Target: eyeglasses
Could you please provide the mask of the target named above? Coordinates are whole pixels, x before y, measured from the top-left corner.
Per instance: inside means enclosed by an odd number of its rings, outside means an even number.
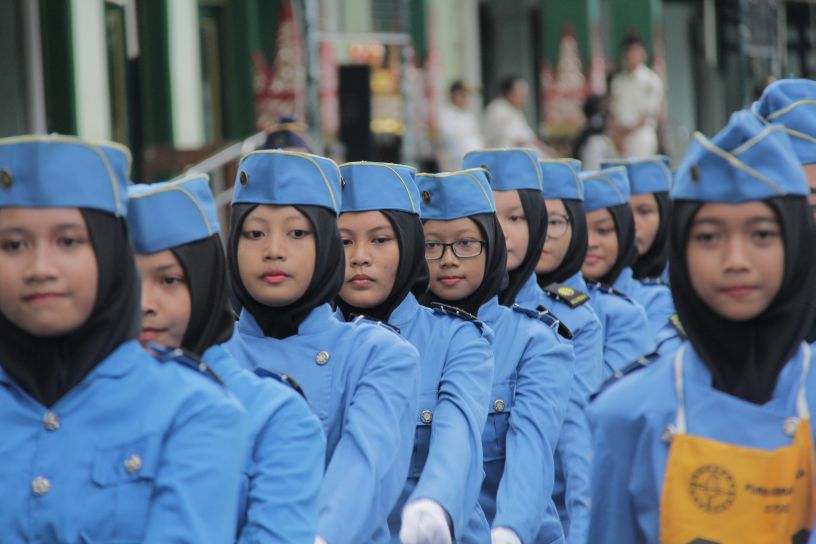
[[[554,239],[557,239],[563,236],[566,232],[570,221],[568,216],[560,214],[549,214],[547,228],[547,237]]]
[[[444,255],[445,251],[449,246],[455,257],[462,259],[471,258],[481,255],[486,241],[464,239],[458,240],[452,243],[430,242],[425,242],[425,256],[426,260],[436,260],[441,259]]]

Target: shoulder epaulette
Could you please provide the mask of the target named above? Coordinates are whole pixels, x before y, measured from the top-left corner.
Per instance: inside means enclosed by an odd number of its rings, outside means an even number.
[[[572,308],[577,307],[585,303],[589,300],[589,295],[566,285],[556,283],[552,283],[543,289],[547,295],[556,300],[564,302]]]
[[[679,318],[678,314],[674,314],[669,318],[669,322],[680,337],[684,340],[688,338],[685,330]]]
[[[351,322],[355,323],[364,322],[371,324],[378,325],[398,334],[401,334],[401,330],[396,326],[384,321],[378,320],[372,317],[368,316],[364,314],[351,314]]]
[[[620,369],[615,371],[612,376],[605,381],[600,387],[597,392],[590,396],[590,400],[594,400],[597,396],[613,384],[619,381],[623,378],[637,371],[647,367],[659,357],[658,352],[654,352],[639,358]]]
[[[639,280],[643,285],[652,286],[663,286],[668,287],[668,284],[659,277],[653,278],[646,278]]]
[[[625,298],[629,299],[628,295],[624,293],[613,288],[612,286],[595,281],[587,281],[587,286],[591,289],[597,290],[605,294],[611,294]]]
[[[514,311],[522,314],[534,319],[538,320],[557,332],[561,336],[566,339],[571,340],[573,337],[572,331],[552,313],[543,306],[540,306],[535,310],[523,307],[515,303],[511,308]]]
[[[212,379],[223,386],[225,384],[218,374],[197,356],[193,353],[187,350],[180,348],[165,348],[150,344],[150,348],[157,360],[164,363],[169,362],[174,362],[180,364]]]
[[[477,317],[459,308],[441,303],[437,302],[432,302],[429,307],[435,311],[433,312],[438,314],[454,316],[467,321],[472,321],[476,322],[479,321]]]
[[[290,387],[298,393],[302,397],[306,399],[305,393],[297,381],[289,375],[279,372],[272,371],[259,367],[254,370],[254,373],[258,376],[264,378],[270,378]]]

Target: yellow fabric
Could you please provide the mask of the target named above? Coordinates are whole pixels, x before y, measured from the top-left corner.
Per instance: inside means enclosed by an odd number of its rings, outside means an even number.
[[[802,531],[810,531],[814,518],[813,441],[809,418],[804,418],[799,422],[791,445],[768,451],[737,446],[687,434],[676,435],[672,439],[662,491],[660,514],[660,542],[666,544],[686,544],[697,541],[727,544],[772,543],[793,543],[795,534],[805,541]]]

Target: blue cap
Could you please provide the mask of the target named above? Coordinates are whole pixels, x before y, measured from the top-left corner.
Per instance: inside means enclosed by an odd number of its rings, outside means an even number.
[[[538,163],[539,153],[533,149],[513,148],[501,148],[497,149],[477,150],[466,154],[463,161],[463,169],[483,167],[489,172],[492,189],[498,191],[525,189],[542,190],[542,178]]]
[[[387,163],[365,162],[355,162],[341,165],[340,172],[345,183],[342,192],[342,212],[354,212],[388,210],[395,210],[420,215],[420,196],[415,182],[416,170],[408,166]]]
[[[131,236],[136,252],[144,254],[153,253],[207,238],[219,232],[215,202],[209,186],[209,178],[205,175],[197,175],[173,181],[158,183],[133,185],[129,187],[128,220]]]
[[[539,159],[539,165],[542,176],[542,185],[543,195],[545,199],[565,199],[584,200],[583,188],[580,181],[579,176],[581,169],[581,162],[574,159]]]
[[[55,135],[31,135],[0,139],[0,207],[63,208],[87,208],[99,210],[119,216],[125,216],[127,212],[127,187],[132,156],[126,147],[112,142],[92,142],[69,136]]]
[[[795,152],[801,164],[811,164],[816,163],[816,81],[805,79],[783,79],[770,84],[764,91],[760,99],[753,104],[751,108],[752,112],[763,120],[772,123],[778,123],[784,126],[790,138]]]
[[[455,172],[432,174],[421,173],[417,175],[416,179],[423,203],[421,219],[426,220],[452,220],[484,213],[495,213],[495,203],[486,171],[480,167]]]
[[[711,141],[699,133],[695,134],[682,163],[676,174],[672,195],[672,199],[681,200],[739,203],[787,195],[808,195],[809,191],[803,171],[784,128],[776,124],[764,125],[748,111],[742,110],[733,114],[726,126]]]
[[[242,203],[278,205],[310,205],[324,207],[339,215],[341,204],[341,179],[338,167],[332,160],[315,155],[291,151],[277,150],[263,150],[250,153],[244,157],[239,164],[232,201],[232,205]]]
[[[608,168],[618,166],[622,166],[626,168],[632,194],[641,194],[661,192],[670,192],[672,183],[672,173],[670,167],[671,161],[669,157],[661,155],[641,158],[635,157],[624,159],[609,159],[601,162],[601,168]]]
[[[596,171],[582,172],[580,176],[584,191],[585,211],[590,212],[600,209],[628,203],[630,196],[629,182],[626,170],[623,166],[617,166]]]

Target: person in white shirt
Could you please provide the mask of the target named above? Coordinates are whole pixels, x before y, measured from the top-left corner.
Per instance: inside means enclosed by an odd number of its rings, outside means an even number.
[[[485,143],[489,148],[508,147],[520,147],[535,148],[547,156],[552,156],[552,150],[545,144],[539,140],[536,134],[529,125],[523,111],[524,106],[528,98],[529,90],[527,82],[518,76],[512,76],[505,79],[501,85],[501,96],[493,100],[486,109],[484,127]]]
[[[441,171],[455,171],[460,170],[464,156],[467,152],[484,147],[484,141],[477,117],[470,108],[469,91],[462,81],[456,81],[450,86],[449,93],[450,103],[445,105],[441,110],[439,127],[440,131],[439,146],[437,150],[437,160]]]
[[[621,155],[625,157],[635,156],[640,157],[655,155],[658,151],[657,123],[664,97],[664,85],[660,77],[645,65],[647,54],[644,44],[637,36],[629,36],[623,43],[623,60],[624,70],[613,77],[610,90],[612,119],[611,128],[613,139]]]

